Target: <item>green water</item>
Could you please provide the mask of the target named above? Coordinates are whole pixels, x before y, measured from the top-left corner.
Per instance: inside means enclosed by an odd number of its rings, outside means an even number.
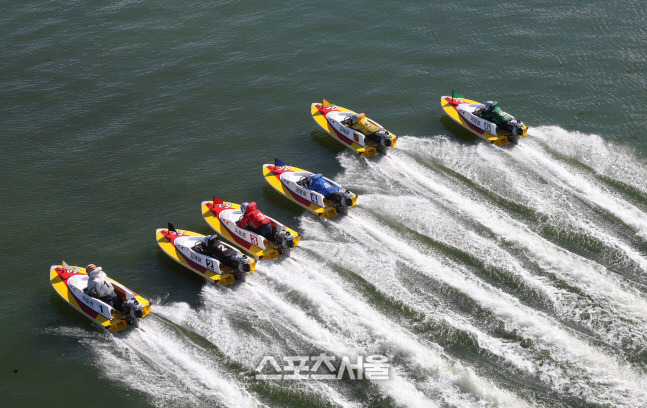
[[[645,5],[639,1],[607,2],[567,2],[363,2],[84,2],[2,1],[0,17],[0,171],[3,269],[0,405],[13,407],[50,406],[442,406],[637,407],[647,403],[647,313],[647,206],[645,110],[647,82]],[[256,201],[265,213],[300,231],[304,238],[289,260],[261,263],[247,284],[224,289],[211,287],[161,253],[154,239],[154,230],[172,222],[176,227],[209,234],[198,205],[214,196],[233,202]],[[153,303],[153,315],[142,322],[144,330],[115,336],[102,333],[56,296],[47,279],[48,269],[62,260],[78,265],[94,263]],[[321,352],[338,355],[391,354],[395,377],[388,381],[255,381],[254,370],[263,356],[309,355]],[[358,205],[348,218],[317,220],[275,193],[261,178],[261,166],[276,158],[334,178],[360,195]],[[359,159],[323,132],[309,115],[310,104],[323,98],[368,115],[402,138],[387,158]],[[519,147],[499,149],[486,145],[444,116],[439,99],[455,90],[479,102],[492,99],[531,128]]]

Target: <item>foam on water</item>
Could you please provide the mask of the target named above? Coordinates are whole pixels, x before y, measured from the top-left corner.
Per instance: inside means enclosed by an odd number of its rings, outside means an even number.
[[[543,155],[536,141],[530,138],[524,140],[524,144],[514,149],[497,149],[485,144],[467,147],[463,145],[451,144],[444,139],[406,139],[400,150],[426,163],[436,163],[463,176],[471,182],[470,188],[486,189],[491,193],[505,198],[508,202],[502,205],[521,203],[536,214],[541,214],[549,224],[564,225],[564,229],[582,231],[582,235],[591,235],[637,264],[643,271],[647,271],[647,258],[625,242],[625,237],[619,236],[610,229],[601,228],[598,224],[606,224],[604,220],[591,211],[589,203],[595,204],[582,195],[575,194],[572,187],[556,178],[541,165],[533,164],[534,160],[525,156]],[[562,163],[554,162],[553,166],[561,169],[560,173],[577,173],[576,169],[563,167]],[[560,136],[559,146],[565,146],[567,140],[571,140],[574,145],[580,145],[579,141]],[[589,179],[594,174],[588,174],[574,180]],[[602,201],[608,201],[616,198],[612,195]],[[623,161],[613,156],[612,160]],[[602,191],[608,187],[601,187]]]
[[[351,216],[354,220],[362,216],[355,225],[348,222],[333,224],[346,229],[346,236],[358,237],[369,246],[376,247],[379,243],[370,242],[370,237],[380,240],[391,251],[389,255],[414,264],[416,269],[421,271],[430,278],[434,279],[461,292],[495,315],[506,327],[508,331],[513,331],[532,341],[536,345],[535,366],[531,374],[537,369],[542,380],[550,384],[556,391],[577,396],[591,402],[605,404],[629,404],[647,397],[643,389],[646,378],[629,366],[589,344],[583,339],[575,335],[545,314],[526,307],[513,297],[467,274],[462,270],[454,270],[446,265],[446,261],[436,259],[440,254],[430,256],[420,251],[416,242],[406,242],[395,232],[366,217],[358,210]],[[608,386],[616,388],[615,392],[606,393]],[[544,357],[547,351],[550,356],[549,360]],[[600,382],[606,386],[601,389]]]
[[[503,358],[514,367],[526,371],[533,371],[533,365],[523,356],[524,352],[515,345],[503,346],[503,341],[489,335],[475,326],[466,318],[448,308],[449,306],[436,297],[418,294],[416,288],[406,288],[407,284],[395,278],[401,275],[397,272],[396,257],[391,255],[390,246],[385,246],[371,238],[371,230],[355,225],[358,231],[353,231],[353,238],[365,245],[353,245],[349,242],[344,242],[344,236],[350,236],[346,232],[338,234],[330,229],[325,228],[325,223],[314,221],[303,220],[302,225],[308,224],[306,229],[311,233],[316,233],[318,237],[329,237],[333,240],[311,240],[304,242],[303,247],[327,259],[328,263],[333,267],[338,265],[353,272],[360,276],[367,282],[371,282],[384,297],[393,299],[405,305],[408,310],[412,310],[437,323],[442,323],[443,327],[468,335],[477,343],[482,350]],[[363,262],[356,262],[359,258]]]
[[[532,129],[532,139],[536,138],[548,145],[556,145],[560,154],[573,159],[595,170],[596,174],[607,177],[634,188],[647,196],[647,181],[640,170],[647,168],[647,162],[644,157],[638,157],[635,148],[616,145],[606,141],[601,136],[568,131],[554,126],[543,126]]]
[[[362,207],[377,213],[382,206],[395,209],[392,213],[393,219],[418,233],[444,243],[453,248],[460,248],[482,262],[483,267],[505,273],[516,280],[521,289],[530,291],[536,295],[557,314],[585,326],[605,339],[609,343],[631,345],[640,350],[647,342],[644,327],[631,320],[626,320],[627,316],[618,313],[612,314],[590,298],[555,286],[551,280],[544,276],[536,276],[501,246],[499,241],[470,231],[458,220],[443,212],[435,213],[431,218],[425,213],[398,209],[396,205],[398,201],[409,209],[413,203],[419,203],[420,199],[405,196],[395,197],[379,195],[363,196]],[[596,322],[588,318],[584,319],[583,314],[595,316]]]
[[[324,326],[314,318],[287,299],[292,292],[285,292],[282,283],[292,281],[303,283],[302,277],[295,279],[295,274],[302,272],[302,266],[293,262],[282,262],[281,266],[290,265],[290,271],[282,275],[281,279],[245,285],[237,290],[234,297],[229,297],[228,308],[223,310],[228,316],[207,312],[214,307],[208,304],[213,301],[221,305],[223,296],[212,297],[221,289],[205,288],[205,308],[193,316],[185,316],[180,323],[189,327],[212,341],[238,345],[240,349],[234,350],[230,347],[228,355],[250,370],[254,370],[264,356],[274,356],[279,362],[281,356],[292,355],[307,355],[314,348],[341,356],[357,356],[358,348],[342,333],[337,333],[330,327],[337,326],[344,330],[349,322],[342,319],[343,315],[329,310],[320,310],[315,315],[330,314],[330,319],[326,319],[329,327]],[[231,327],[231,322],[222,329],[224,320],[240,317],[229,312],[232,308],[257,317],[263,316],[260,320],[277,328],[279,338],[260,338],[243,333],[227,333],[227,327]],[[377,382],[377,385],[385,389],[390,397],[406,406],[433,406],[432,402],[427,398],[410,383],[400,377],[396,371],[389,382]],[[346,400],[325,382],[314,383],[308,382],[291,385],[287,381],[284,386],[293,387],[309,387],[323,397],[342,406],[353,406],[352,402]],[[270,265],[258,271],[259,276],[264,272],[271,276],[284,269]],[[174,312],[171,307],[164,310],[172,319]],[[264,277],[258,276],[262,282]]]
[[[258,290],[253,282],[232,290],[207,284],[200,293],[205,305],[189,314],[177,313],[178,304],[162,306],[158,313],[172,321],[205,338],[248,373],[253,373],[264,356],[272,356],[282,365],[281,357],[288,355],[303,355],[298,353],[306,345],[304,332],[298,330],[291,322],[300,311],[287,311],[268,307],[267,293]],[[325,383],[297,382],[293,384],[287,381],[280,385],[295,392],[319,395],[321,399],[333,401],[339,406],[350,407],[355,405]],[[310,325],[308,329],[317,331],[316,325]],[[320,334],[325,337],[327,332],[319,330]],[[269,386],[279,386],[268,381]]]
[[[548,172],[558,181],[570,188],[574,195],[591,202],[618,218],[633,229],[639,237],[647,242],[647,215],[630,203],[614,194],[599,184],[592,178],[578,172],[573,168],[551,157],[547,150],[537,149],[529,144],[530,148],[524,149],[519,149],[519,153],[515,152],[517,158],[526,165],[539,167]]]
[[[260,264],[247,283],[227,288],[204,285],[197,308],[184,303],[153,304],[154,315],[141,321],[144,329],[114,336],[108,344],[103,335],[83,337],[106,376],[149,394],[157,406],[244,406],[273,405],[267,389],[346,407],[362,406],[364,394],[401,406],[485,406],[518,407],[540,405],[548,392],[586,404],[633,407],[647,400],[645,367],[633,365],[634,355],[647,347],[647,298],[620,268],[611,268],[572,252],[545,235],[524,211],[542,215],[548,224],[577,230],[642,272],[647,270],[645,252],[617,231],[614,218],[645,239],[647,214],[598,176],[619,181],[644,194],[647,186],[639,177],[620,177],[633,166],[647,166],[625,149],[556,128],[538,128],[515,149],[499,149],[485,144],[465,145],[446,138],[402,137],[388,157],[365,160],[344,152],[338,156],[344,172],[335,179],[361,195],[350,215],[327,221],[304,213],[298,228],[304,238],[290,259]],[[376,354],[390,355],[392,365],[389,381],[268,381],[261,390],[253,376],[264,356],[310,355],[321,352],[339,357]],[[446,350],[439,344],[451,344],[453,339],[433,337],[459,335],[470,339],[466,347],[476,348],[478,362]],[[532,138],[540,136],[549,142],[559,140],[566,158],[583,163],[575,166]],[[433,333],[415,331],[411,313],[444,329]],[[467,299],[481,311],[478,316],[456,306],[456,297]],[[499,376],[520,377],[519,389]],[[505,285],[490,275],[493,270],[507,278]],[[583,137],[592,142],[589,149],[576,146]],[[399,306],[391,314],[383,300]],[[521,396],[525,380],[534,383]],[[505,204],[517,206],[506,212]]]
[[[289,282],[294,290],[299,290],[319,307],[316,314],[323,317],[325,321],[334,321],[340,325],[337,329],[340,336],[351,342],[349,347],[363,345],[368,348],[364,352],[369,353],[387,350],[397,353],[406,360],[409,369],[413,367],[422,369],[425,377],[431,375],[435,378],[435,382],[427,382],[426,386],[433,385],[432,394],[440,393],[446,401],[462,401],[463,406],[474,400],[470,405],[480,401],[505,406],[526,406],[525,402],[509,392],[502,390],[493,383],[476,375],[470,368],[448,357],[438,346],[419,339],[408,330],[393,323],[387,318],[369,305],[357,294],[344,289],[344,280],[332,279],[331,272],[327,267],[313,267],[305,271],[306,275],[297,280],[291,279],[295,271],[302,270],[301,263],[313,264],[306,258],[297,257],[292,268],[274,266],[267,274],[280,282]],[[397,374],[393,379],[387,382],[378,382],[378,385],[396,391],[391,397],[407,406],[411,406],[419,399],[409,391],[402,392],[406,389],[414,390],[410,386],[402,388],[405,383],[399,381]],[[422,399],[415,406],[429,404],[430,400]],[[456,386],[469,394],[463,395],[455,391]],[[320,290],[310,290],[315,287]],[[423,384],[415,384],[419,387]],[[406,396],[406,400],[401,399]]]
[[[220,367],[221,363],[214,357],[212,352],[203,348],[153,316],[141,321],[142,330],[134,330],[122,335],[111,335],[108,343],[104,336],[84,340],[96,355],[96,363],[108,377],[122,382],[126,385],[148,394],[156,406],[181,406],[222,405],[232,407],[252,407],[261,406],[258,400],[245,390]],[[176,309],[181,313],[188,308],[177,304]]]
[[[620,276],[614,275],[600,265],[585,259],[553,244],[531,230],[521,222],[513,219],[505,212],[484,202],[478,198],[472,198],[473,194],[469,189],[420,164],[409,158],[406,154],[400,153],[397,157],[390,160],[384,160],[380,170],[375,172],[382,176],[385,167],[392,171],[394,182],[403,186],[400,190],[400,194],[406,194],[413,189],[418,196],[425,190],[430,194],[427,198],[456,212],[455,217],[461,218],[467,216],[493,233],[500,240],[523,250],[545,271],[552,274],[557,273],[559,278],[590,293],[595,294],[597,300],[606,302],[605,307],[615,312],[621,320],[629,320],[631,329],[627,328],[631,338],[638,331],[643,334],[638,335],[637,341],[644,344],[644,325],[638,327],[635,322],[647,322],[647,303],[633,283]],[[406,145],[411,139],[402,140],[403,150],[407,150]],[[362,171],[362,169],[354,168],[347,174]],[[623,331],[619,331],[613,335],[625,336]],[[468,246],[465,251],[471,252]],[[408,180],[408,184],[401,181]],[[414,146],[417,141],[413,140]]]

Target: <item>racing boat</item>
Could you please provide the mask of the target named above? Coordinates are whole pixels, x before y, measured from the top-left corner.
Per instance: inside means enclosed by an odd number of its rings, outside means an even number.
[[[177,262],[210,281],[222,285],[228,285],[238,280],[245,280],[247,274],[253,272],[256,266],[256,261],[235,248],[222,242],[217,243],[223,246],[220,252],[231,252],[226,259],[218,258],[205,247],[204,242],[205,236],[194,232],[183,230],[176,230],[170,222],[167,229],[156,229],[156,236],[158,244],[162,250]]]
[[[85,293],[89,278],[84,267],[70,266],[63,261],[61,265],[53,265],[50,269],[50,280],[55,291],[69,304],[98,325],[112,332],[122,331],[130,326],[138,326],[139,319],[147,315],[150,311],[151,303],[123,285],[109,278],[115,292],[122,300],[122,310],[118,310],[101,300]]]
[[[393,148],[398,138],[376,122],[365,117],[361,120],[365,123],[364,129],[368,129],[365,134],[350,127],[353,119],[357,113],[345,108],[334,105],[324,99],[322,103],[311,103],[311,113],[315,121],[329,134],[337,140],[357,153],[365,157],[369,157],[373,156],[379,152],[385,153],[387,148]]]
[[[238,227],[237,222],[243,215],[239,204],[223,201],[213,196],[213,201],[202,202],[201,208],[204,217],[208,224],[220,235],[256,258],[266,260],[274,260],[282,254],[289,255],[291,249],[297,246],[300,238],[298,233],[268,216],[274,237],[272,241],[266,239],[262,236],[246,229]]]
[[[305,170],[297,168],[276,159],[274,164],[263,164],[263,174],[267,182],[277,191],[284,196],[315,214],[325,218],[335,217],[338,213],[346,214],[349,208],[356,204],[357,196],[333,181],[318,174],[314,174]],[[316,189],[320,184],[323,189]]]
[[[443,96],[441,99],[441,104],[446,113],[456,122],[476,135],[493,144],[500,146],[506,145],[509,143],[517,143],[521,137],[525,137],[527,133],[527,126],[504,112],[500,113],[513,119],[497,124],[485,119],[480,116],[485,108],[485,104],[467,99],[455,93],[451,96]]]

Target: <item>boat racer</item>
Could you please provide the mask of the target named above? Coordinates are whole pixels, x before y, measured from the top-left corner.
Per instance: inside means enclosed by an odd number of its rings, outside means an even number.
[[[339,205],[343,207],[347,207],[352,205],[352,195],[350,192],[346,192],[339,186],[327,182],[323,177],[321,173],[317,173],[303,178],[303,183],[298,183],[309,189],[317,192],[323,195],[325,199],[336,205]]]
[[[86,272],[89,278],[87,287],[85,291],[87,294],[100,300],[106,303],[115,309],[121,311],[123,310],[123,302],[121,298],[114,290],[112,283],[108,280],[107,276],[100,266],[99,267],[94,264],[90,264],[86,266]]]
[[[369,140],[377,145],[379,151],[384,152],[387,147],[391,146],[391,134],[383,128],[381,128],[367,119],[365,113],[360,113],[358,114],[351,114],[342,124],[360,132]]]
[[[520,137],[524,137],[524,128],[528,129],[521,121],[517,120],[511,115],[499,108],[497,101],[487,101],[484,106],[484,108],[478,108],[473,112],[476,116],[491,122],[506,132],[508,132],[507,138],[510,143],[517,143]]]
[[[203,240],[195,244],[193,250],[216,259],[225,266],[235,269],[238,265],[234,251],[230,248],[221,242],[216,234],[205,236]]]
[[[262,236],[268,240],[274,243],[274,234],[270,220],[261,211],[257,209],[257,205],[255,202],[247,203],[246,202],[241,204],[241,210],[244,214],[238,222],[238,226],[241,228],[245,228]]]
[[[508,123],[515,118],[504,111],[499,107],[497,101],[487,101],[484,108],[479,110],[474,113],[481,118],[487,120],[497,125]]]

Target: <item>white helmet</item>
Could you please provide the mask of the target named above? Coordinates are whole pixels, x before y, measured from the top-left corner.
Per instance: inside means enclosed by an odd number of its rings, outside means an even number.
[[[243,213],[245,212],[248,205],[248,202],[244,202],[242,203],[240,208]]]

